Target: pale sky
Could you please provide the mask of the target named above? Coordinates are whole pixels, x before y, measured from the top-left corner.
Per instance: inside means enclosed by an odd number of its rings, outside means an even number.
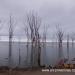
[[[65,33],[68,33],[75,32],[75,0],[0,0],[0,19],[2,22],[1,24],[3,25],[3,29],[1,31],[0,29],[0,34],[6,34],[8,26],[7,28],[7,24],[8,24],[7,22],[9,21],[9,17],[10,13],[14,13],[13,14],[16,18],[16,19],[18,22],[17,26],[15,28],[15,33],[16,35],[19,31],[23,31],[22,30],[20,26],[22,25],[22,20],[25,14],[28,12],[33,10],[38,13],[38,15],[42,18],[42,22],[49,25],[48,33],[48,37],[52,37],[50,35],[54,34],[56,31],[55,32],[56,26],[57,25],[59,25],[57,24],[61,25],[62,28]]]

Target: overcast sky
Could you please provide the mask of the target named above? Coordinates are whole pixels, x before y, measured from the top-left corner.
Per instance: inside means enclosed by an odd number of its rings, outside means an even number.
[[[48,29],[48,32],[51,32],[51,34],[55,34],[52,32],[54,32],[56,28],[54,27],[59,24],[59,26],[60,24],[64,32],[75,32],[75,0],[0,0],[0,20],[2,20],[2,24],[5,26],[3,28],[0,32],[1,33],[5,33],[7,30],[7,24],[6,24],[8,20],[10,12],[11,13],[13,13],[13,16],[14,14],[18,22],[19,20],[21,21],[25,13],[26,13],[33,10],[37,12],[42,19],[42,20],[44,23],[49,25],[50,29]],[[18,27],[17,26],[15,32],[17,33],[18,31],[22,31],[20,27],[22,24],[23,23],[19,22]],[[50,35],[50,33],[47,34]]]

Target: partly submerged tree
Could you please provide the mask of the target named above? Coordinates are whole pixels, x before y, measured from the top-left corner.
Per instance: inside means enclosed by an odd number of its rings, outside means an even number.
[[[11,67],[12,63],[12,57],[11,59],[12,55],[12,44],[13,32],[13,23],[14,25],[13,21],[13,18],[10,14],[9,23],[9,58],[8,56],[9,60],[9,67]]]
[[[72,51],[74,54],[74,47],[75,37],[75,33],[73,32],[72,31],[71,35],[72,47]],[[74,56],[73,57],[74,59]]]
[[[29,64],[29,44],[30,40],[29,42],[30,38],[28,26],[25,26],[25,32],[27,39],[27,40],[26,44],[27,43],[26,45],[27,51],[26,62],[27,67]]]
[[[20,67],[21,61],[21,46],[20,48],[21,42],[21,37],[19,37],[18,41],[19,39],[18,44],[19,48],[18,46],[19,50],[19,58],[18,67]]]
[[[73,48],[74,45],[75,37],[75,33],[74,32],[71,34],[72,46]]]
[[[69,61],[69,43],[70,39],[69,41],[70,38],[68,33],[67,38],[67,57]]]
[[[62,48],[63,44],[62,46],[63,38],[63,36],[64,34],[62,30],[59,26],[59,24],[56,28],[57,30],[57,34],[56,32],[58,43],[58,51],[59,49],[58,53],[59,51],[58,56],[59,62],[63,57],[63,46]]]
[[[27,23],[30,29],[30,31],[31,33],[30,34],[31,35],[31,65],[33,67],[39,66],[40,64],[39,64],[40,61],[39,61],[40,60],[39,53],[41,53],[39,52],[39,43],[40,43],[40,40],[39,40],[39,29],[41,24],[41,20],[38,15],[32,12],[32,13],[29,14],[27,15]],[[41,50],[41,49],[40,49]],[[39,61],[39,62],[38,62]]]
[[[46,53],[46,49],[47,39],[47,35],[48,27],[50,27],[45,24],[43,30],[43,35],[42,39],[43,47],[43,59],[44,57],[43,61],[44,59],[43,63],[45,66],[47,61],[46,58],[47,60],[46,56],[47,57]]]

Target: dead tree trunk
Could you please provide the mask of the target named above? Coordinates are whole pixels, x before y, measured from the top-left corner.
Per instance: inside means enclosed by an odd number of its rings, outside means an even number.
[[[25,29],[25,31],[27,39],[27,44],[26,45],[27,51],[26,62],[28,67],[29,63],[29,30],[27,26]]]
[[[19,45],[19,61],[18,66],[20,66],[21,62],[21,54],[20,43],[20,38],[18,43]]]
[[[67,57],[69,61],[69,35],[67,35]]]
[[[38,33],[38,65],[41,66],[41,58],[40,60],[41,56],[41,43],[40,40],[41,38]]]
[[[43,58],[44,62],[43,60],[44,63],[42,64],[46,65],[47,58],[45,57],[47,56],[46,53],[46,46],[47,42],[46,44],[47,36],[47,31],[48,29],[46,25],[44,25],[44,26],[43,30],[44,28],[43,33],[43,40],[42,38],[43,46],[43,53],[44,57],[43,55],[44,60]]]
[[[72,38],[72,50],[74,46],[74,38]]]
[[[57,30],[57,34],[58,44],[58,53],[59,51],[58,55],[59,63],[63,58],[63,50],[62,45],[63,37],[63,33],[62,28],[61,30],[58,26]]]
[[[9,23],[10,21],[9,28],[9,66],[11,69],[12,62],[12,58],[11,60],[12,54],[12,42],[13,32],[13,28],[12,17],[10,15],[10,19]]]
[[[33,13],[31,13],[31,14],[27,16],[27,20],[31,33],[31,66],[34,67],[38,67],[38,40],[39,28],[41,24],[39,17]]]
[[[75,37],[75,33],[72,33],[71,37],[72,43],[72,51],[74,54],[74,45]],[[74,59],[74,55],[73,53],[73,57]]]

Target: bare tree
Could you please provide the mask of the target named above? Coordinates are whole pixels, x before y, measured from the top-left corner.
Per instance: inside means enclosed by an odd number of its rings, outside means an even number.
[[[47,59],[46,56],[46,46],[47,42],[46,44],[47,40],[47,32],[48,28],[47,25],[44,25],[43,32],[43,36],[42,40],[43,44],[43,49],[44,53],[43,51],[44,55],[43,53],[44,57],[43,55],[44,59],[43,58],[44,61],[44,65],[45,65],[47,60],[45,59]]]
[[[41,56],[41,44],[40,39],[41,41],[41,37],[38,33],[38,65],[41,66],[41,58],[40,60]]]
[[[71,35],[72,45],[72,51],[74,51],[74,45],[75,37],[75,33],[73,31]],[[74,57],[74,56],[73,55],[73,57]]]
[[[67,57],[69,61],[69,33],[67,36]]]
[[[12,61],[11,62],[12,50],[12,43],[13,31],[13,20],[12,16],[10,16],[9,25],[9,67],[11,67],[11,63]]]
[[[38,38],[39,34],[39,28],[41,24],[41,21],[38,15],[33,13],[29,14],[27,16],[27,22],[29,26],[31,33],[31,63],[33,67],[36,66],[40,65],[38,63],[38,42],[39,36]]]
[[[20,66],[21,62],[21,56],[20,52],[21,54],[20,43],[20,36],[19,39],[19,43],[18,41],[19,49],[19,61],[18,66]]]
[[[72,47],[73,49],[75,38],[75,33],[72,33],[71,36],[72,43]]]
[[[27,51],[27,55],[26,59],[27,63],[26,61],[28,67],[29,61],[29,38],[30,40],[29,30],[27,26],[25,27],[25,31],[27,39],[27,46],[26,44]]]
[[[64,34],[62,30],[58,25],[57,27],[57,34],[58,44],[59,56],[58,54],[59,62],[62,58],[63,56],[63,52],[62,49],[63,51],[62,46],[63,36]]]

